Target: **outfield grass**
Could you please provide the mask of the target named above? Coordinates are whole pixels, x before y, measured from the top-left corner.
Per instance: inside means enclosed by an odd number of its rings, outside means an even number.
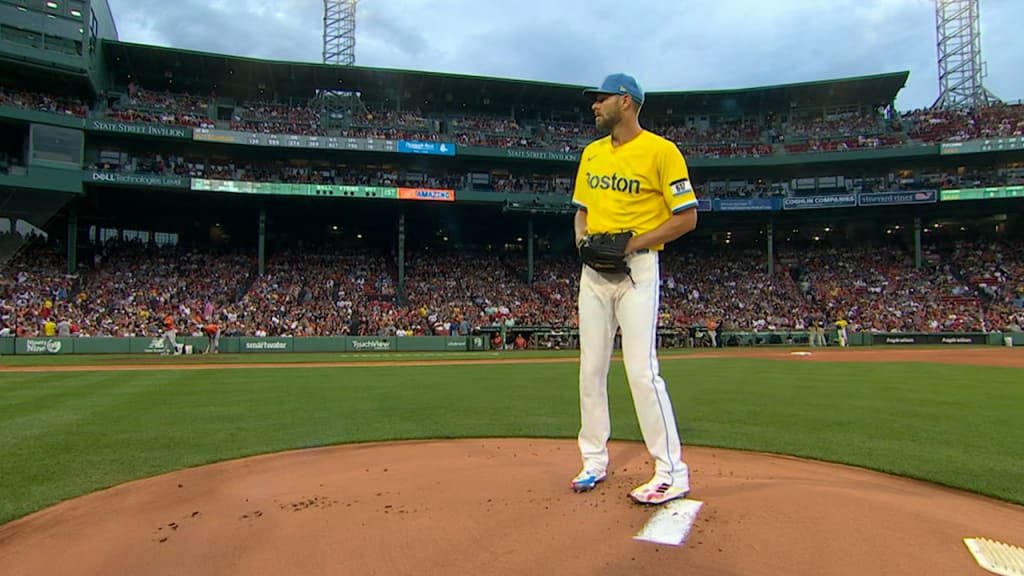
[[[282,364],[257,370],[37,373],[6,373],[0,386],[0,524],[68,498],[128,481],[190,466],[266,452],[360,441],[423,438],[519,436],[573,438],[578,426],[575,362],[564,363],[406,367],[303,368]],[[669,382],[684,443],[778,452],[856,465],[927,480],[1024,504],[1024,489],[1020,469],[1024,430],[1018,420],[1024,396],[1020,369],[924,364],[806,363],[733,357],[664,360],[662,372]],[[641,439],[620,362],[615,362],[610,385],[614,438]]]

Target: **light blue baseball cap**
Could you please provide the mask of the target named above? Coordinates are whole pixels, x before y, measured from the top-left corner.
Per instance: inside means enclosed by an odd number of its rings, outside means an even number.
[[[607,76],[599,87],[585,89],[583,93],[587,95],[598,94],[602,94],[621,95],[628,94],[638,105],[643,103],[644,99],[644,92],[634,77],[630,75],[622,73],[615,73]]]

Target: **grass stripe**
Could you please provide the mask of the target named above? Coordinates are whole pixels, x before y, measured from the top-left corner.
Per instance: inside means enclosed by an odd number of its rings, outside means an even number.
[[[361,441],[421,438],[520,436],[574,438],[579,425],[576,362],[545,364],[507,364],[409,367],[291,368],[284,370],[220,370],[50,374],[6,373],[0,388],[0,523],[62,500],[130,480],[186,467],[266,452]],[[1024,504],[1024,486],[1020,473],[1024,428],[1019,425],[1019,407],[1024,405],[1021,369],[906,363],[804,363],[732,357],[662,362],[662,371],[670,388],[684,443],[777,452],[862,466],[924,479]],[[612,362],[609,393],[615,439],[641,439],[621,362]]]

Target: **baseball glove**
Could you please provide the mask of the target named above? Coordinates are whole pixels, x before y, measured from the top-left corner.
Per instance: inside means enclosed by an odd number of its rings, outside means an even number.
[[[604,233],[588,235],[580,240],[577,247],[581,258],[586,265],[599,272],[617,274],[626,274],[630,272],[625,260],[625,251],[627,243],[633,234],[629,231],[618,233]]]

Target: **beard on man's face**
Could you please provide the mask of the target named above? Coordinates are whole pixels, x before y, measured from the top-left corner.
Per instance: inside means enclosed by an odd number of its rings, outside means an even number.
[[[619,115],[618,111],[608,111],[610,112],[601,113],[595,116],[595,124],[598,129],[607,132],[611,132],[612,128],[616,125],[619,119]]]

